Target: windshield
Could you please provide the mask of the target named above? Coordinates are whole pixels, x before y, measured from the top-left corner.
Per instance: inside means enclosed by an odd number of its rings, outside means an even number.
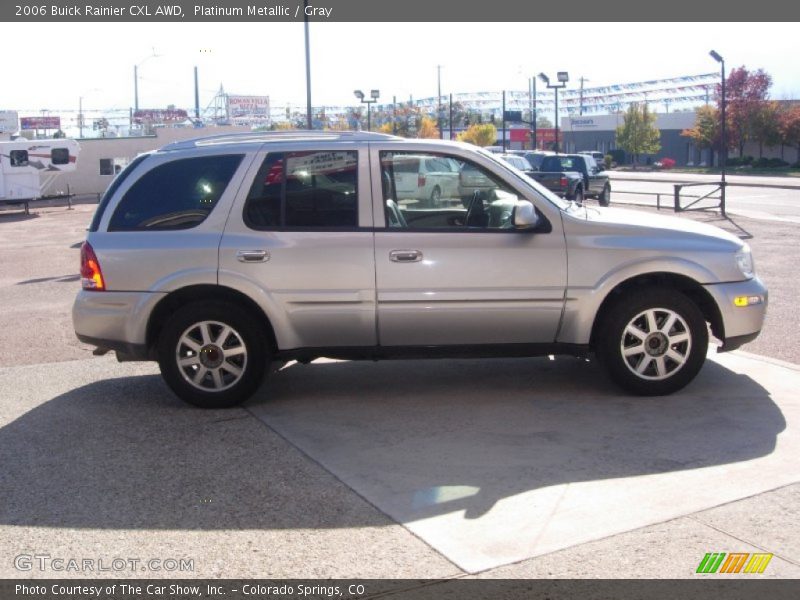
[[[536,193],[549,201],[561,210],[566,210],[570,207],[572,203],[564,200],[556,195],[521,171],[515,168],[495,155],[482,148],[477,148],[477,151],[483,156],[488,158],[494,163],[499,165],[506,171],[512,173],[522,180],[525,184],[533,188]]]

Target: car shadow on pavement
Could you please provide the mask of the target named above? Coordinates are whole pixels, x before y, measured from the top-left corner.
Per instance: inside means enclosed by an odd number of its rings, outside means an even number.
[[[715,362],[707,361],[700,375],[687,389],[668,397],[636,397],[623,394],[606,379],[596,363],[569,358],[448,361],[446,368],[437,361],[404,361],[364,366],[357,363],[297,365],[276,374],[265,398],[250,403],[249,410],[397,520],[408,522],[459,510],[468,518],[481,517],[498,501],[531,490],[564,484],[684,471],[751,460],[774,452],[777,435],[787,427],[784,416],[767,391],[747,375],[735,373]]]
[[[500,500],[523,492],[560,484],[682,471],[746,461],[770,454],[787,423],[767,391],[754,380],[709,361],[696,381],[683,392],[664,398],[640,398],[622,395],[603,379],[594,363],[572,359],[542,359],[365,362],[338,362],[289,366],[269,377],[267,383],[243,409],[204,412],[181,404],[155,375],[101,380],[72,390],[43,403],[0,429],[0,525],[88,528],[218,530],[231,529],[329,528],[388,525],[392,522],[351,492],[348,485],[367,498],[382,497],[377,507],[401,522],[462,510],[467,518],[480,517]]]

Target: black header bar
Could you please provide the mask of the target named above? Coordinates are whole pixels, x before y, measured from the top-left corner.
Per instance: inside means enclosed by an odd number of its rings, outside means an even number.
[[[306,10],[311,22],[607,22],[676,22],[676,40],[680,38],[680,22],[783,22],[800,20],[800,3],[783,0],[726,0],[671,0],[659,2],[648,2],[644,0],[571,0],[567,2],[554,2],[550,0],[493,0],[489,3],[458,0],[308,0],[306,9],[303,0],[166,0],[159,2],[144,0],[52,0],[46,1],[12,0],[0,3],[0,21],[15,22],[303,22]],[[709,40],[714,40],[713,29],[709,29]],[[532,44],[536,38],[532,30]]]

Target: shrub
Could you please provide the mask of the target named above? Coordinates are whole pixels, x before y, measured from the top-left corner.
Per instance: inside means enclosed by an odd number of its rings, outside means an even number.
[[[751,166],[754,161],[754,157],[745,155],[747,156],[735,157],[729,157],[726,162],[726,166],[734,167]]]
[[[607,154],[605,155],[604,156],[604,166],[606,170],[613,168],[614,160],[613,161],[613,156],[611,154]]]
[[[767,158],[763,157],[757,159],[753,161],[752,166],[756,168],[775,168],[786,167],[789,163],[779,158]]]

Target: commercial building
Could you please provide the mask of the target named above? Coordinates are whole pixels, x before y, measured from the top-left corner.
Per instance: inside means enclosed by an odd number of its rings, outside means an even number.
[[[664,158],[673,158],[678,166],[709,166],[711,159],[711,152],[707,149],[701,149],[688,137],[680,135],[683,131],[693,127],[695,123],[695,111],[664,113],[656,115],[656,126],[661,132],[661,149],[657,154],[639,156],[639,164],[646,164],[658,161]],[[616,128],[624,123],[624,113],[605,115],[564,117],[560,122],[561,147],[564,152],[571,153],[582,151],[599,151],[605,154],[617,148],[616,139]],[[794,165],[798,160],[798,150],[787,146],[761,147],[755,141],[745,144],[744,155],[769,158],[780,158]],[[729,157],[737,156],[736,150],[730,150]],[[713,160],[717,161],[716,154]]]

